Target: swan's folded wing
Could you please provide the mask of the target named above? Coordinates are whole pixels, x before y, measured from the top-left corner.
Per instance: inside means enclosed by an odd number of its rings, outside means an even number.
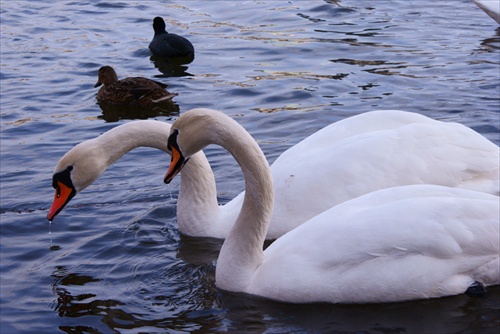
[[[498,259],[499,245],[499,205],[497,196],[465,190],[425,185],[400,187],[381,190],[341,204],[321,214],[280,238],[265,251],[265,261],[256,274],[261,285],[251,287],[253,294],[263,289],[277,299],[281,296],[292,296],[296,293],[297,301],[317,300],[345,302],[369,302],[431,297],[463,292],[476,276],[486,275],[484,269],[480,274],[475,272],[478,268]],[[495,277],[489,277],[486,284],[498,284],[498,270]],[[304,293],[303,289],[310,289],[309,293]]]

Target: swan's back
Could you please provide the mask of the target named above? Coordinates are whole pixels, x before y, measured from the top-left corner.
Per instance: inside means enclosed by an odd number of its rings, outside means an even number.
[[[499,147],[471,129],[458,123],[449,123],[437,121],[418,114],[399,111],[376,111],[363,114],[337,122],[315,133],[282,154],[271,166],[276,190],[276,200],[269,235],[277,237],[327,209],[345,201],[376,190],[400,185],[419,184],[432,184],[471,189],[498,195],[500,190],[499,171]]]
[[[430,298],[463,293],[473,281],[478,281],[486,285],[500,284],[499,273],[499,200],[496,196],[467,190],[429,185],[411,185],[380,190],[343,203],[326,211],[275,241],[265,252],[265,260],[254,276],[253,284],[247,292],[275,299],[296,302],[345,302],[352,303],[397,301],[424,298]],[[304,287],[309,287],[310,291],[304,291]]]

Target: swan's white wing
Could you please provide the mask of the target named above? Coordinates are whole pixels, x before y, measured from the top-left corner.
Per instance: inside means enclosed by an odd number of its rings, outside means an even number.
[[[365,114],[336,123],[314,134],[282,154],[271,167],[275,184],[276,196],[272,222],[267,236],[278,237],[330,207],[375,190],[401,185],[428,183],[453,187],[461,187],[495,194],[499,194],[499,148],[479,134],[461,124],[438,122],[417,114],[393,111],[384,111]]]
[[[443,296],[465,292],[469,284],[477,280],[487,285],[499,283],[499,200],[496,196],[466,190],[426,185],[384,189],[341,204],[321,214],[278,239],[265,252],[265,261],[257,270],[252,283],[247,292],[275,299],[296,302],[379,302]]]

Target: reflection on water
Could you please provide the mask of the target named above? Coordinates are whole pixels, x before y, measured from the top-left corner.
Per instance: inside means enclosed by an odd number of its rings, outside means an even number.
[[[212,238],[197,238],[181,235],[177,255],[178,258],[186,262],[196,265],[212,265],[216,262],[223,240]]]
[[[145,119],[154,118],[160,116],[165,116],[169,117],[174,116],[178,116],[180,112],[180,109],[178,104],[172,101],[165,101],[165,102],[149,107],[125,106],[100,103],[99,106],[103,113],[98,117],[108,122],[115,122],[126,119]]]
[[[481,47],[485,49],[483,50],[495,52],[495,50],[500,50],[500,27],[496,29],[496,36],[493,36],[489,38],[485,38],[481,43]]]
[[[336,331],[344,333],[370,333],[374,332],[389,333],[399,332],[414,333],[452,333],[467,332],[474,328],[475,324],[471,326],[475,321],[483,301],[468,298],[463,296],[451,297],[448,301],[457,307],[459,311],[451,310],[438,300],[432,300],[416,302],[364,305],[298,305],[271,303],[254,297],[240,298],[231,294],[222,294],[221,299],[225,307],[229,310],[228,318],[233,320],[234,329],[239,328],[250,328],[265,323],[265,318],[278,319],[286,315],[290,317],[289,327],[290,331],[299,331],[303,328],[308,328],[310,332],[321,333],[331,331]],[[479,331],[489,332],[493,330],[496,317],[495,312],[483,315],[489,320]],[[258,332],[262,332],[270,325],[262,326]],[[251,314],[251,318],[245,318],[246,314]],[[494,299],[485,302],[496,303]]]
[[[97,288],[97,293],[83,292],[96,290],[92,283],[100,281],[87,275],[82,275],[75,273],[69,273],[65,267],[57,267],[53,275],[54,279],[53,289],[57,296],[57,302],[55,309],[60,317],[72,318],[89,317],[89,326],[62,326],[58,328],[68,333],[79,331],[100,332],[101,323],[111,330],[144,330],[148,332],[147,328],[161,328],[173,330],[188,331],[200,326],[193,323],[195,317],[200,324],[207,323],[209,328],[216,328],[221,326],[222,315],[224,310],[212,308],[217,305],[217,294],[213,281],[214,272],[210,267],[208,272],[204,271],[202,275],[196,276],[207,284],[206,289],[190,290],[187,295],[174,288],[169,295],[164,295],[157,291],[144,288],[136,292],[140,298],[146,301],[134,308],[135,297],[131,297],[128,304],[120,301],[112,297],[116,291],[101,291]],[[184,303],[189,300],[189,309]],[[150,314],[144,313],[149,309]],[[191,279],[191,276],[183,279]],[[109,295],[107,299],[102,298]]]
[[[186,295],[180,299],[174,295],[162,295],[155,291],[143,290],[139,292],[147,302],[144,306],[154,313],[146,313],[140,310],[130,310],[130,306],[115,299],[103,299],[95,294],[89,293],[72,294],[70,290],[77,285],[79,289],[89,285],[85,291],[92,291],[91,283],[100,281],[90,276],[68,273],[66,268],[55,268],[53,288],[58,297],[55,309],[61,317],[77,318],[87,316],[95,316],[110,329],[119,331],[157,329],[185,331],[201,330],[208,331],[240,331],[256,333],[263,333],[276,326],[280,332],[301,332],[303,328],[319,333],[335,331],[349,333],[372,332],[391,333],[396,332],[417,333],[459,333],[463,332],[486,333],[493,332],[497,327],[497,311],[483,312],[484,304],[494,306],[499,302],[494,298],[476,299],[463,296],[457,296],[434,300],[400,303],[359,305],[335,305],[321,304],[297,305],[275,302],[248,295],[217,291],[212,283],[206,280],[206,290],[193,291],[188,300],[196,309],[185,310]],[[99,323],[94,326],[59,326],[62,331],[69,333],[76,331],[98,331]],[[207,273],[212,281],[214,272],[210,269]],[[288,323],[284,326],[279,321],[286,317]],[[490,288],[498,293],[499,287]],[[453,309],[448,308],[448,304],[454,305]],[[165,315],[165,309],[171,310]]]
[[[164,58],[155,56],[151,56],[150,59],[154,66],[156,68],[164,75],[156,75],[156,77],[174,77],[193,76],[193,74],[187,72],[188,68],[185,64],[189,64],[194,60],[194,56],[190,56],[189,58],[174,59],[168,58]]]
[[[1,273],[1,333],[137,333],[141,332],[356,333],[497,333],[499,328],[500,288],[489,288],[486,298],[474,299],[463,296],[395,304],[357,305],[295,305],[276,303],[249,296],[218,291],[215,286],[215,265],[222,241],[180,236],[175,219],[179,184],[163,185],[163,177],[169,162],[164,152],[143,148],[131,151],[101,175],[97,181],[77,196],[49,227],[45,217],[53,195],[51,176],[56,162],[71,147],[130,120],[150,118],[170,122],[191,107],[217,108],[232,116],[256,138],[271,164],[282,151],[329,123],[374,109],[402,109],[421,113],[434,118],[467,124],[499,145],[500,141],[500,118],[499,77],[500,27],[469,0],[360,2],[352,0],[275,1],[65,2],[3,1],[0,9],[1,59],[0,77],[1,159],[0,258]],[[178,95],[171,103],[150,109],[101,108],[96,104],[94,84],[97,69],[104,64],[117,67],[121,72],[149,78],[159,77]],[[167,19],[167,31],[182,32],[196,47],[195,59],[164,59],[151,56],[148,46],[152,36],[151,22],[156,15]],[[220,149],[209,147],[206,151],[216,176],[220,203],[226,203],[244,189],[240,170],[232,158]]]

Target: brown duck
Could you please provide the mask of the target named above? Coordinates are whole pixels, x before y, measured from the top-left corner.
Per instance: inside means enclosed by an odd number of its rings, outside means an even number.
[[[168,92],[165,88],[168,86],[160,82],[140,77],[129,77],[119,80],[115,71],[111,66],[102,66],[98,72],[98,80],[94,87],[98,87],[103,85],[97,93],[96,98],[99,104],[129,105],[132,106],[151,106],[169,101],[178,94]]]

